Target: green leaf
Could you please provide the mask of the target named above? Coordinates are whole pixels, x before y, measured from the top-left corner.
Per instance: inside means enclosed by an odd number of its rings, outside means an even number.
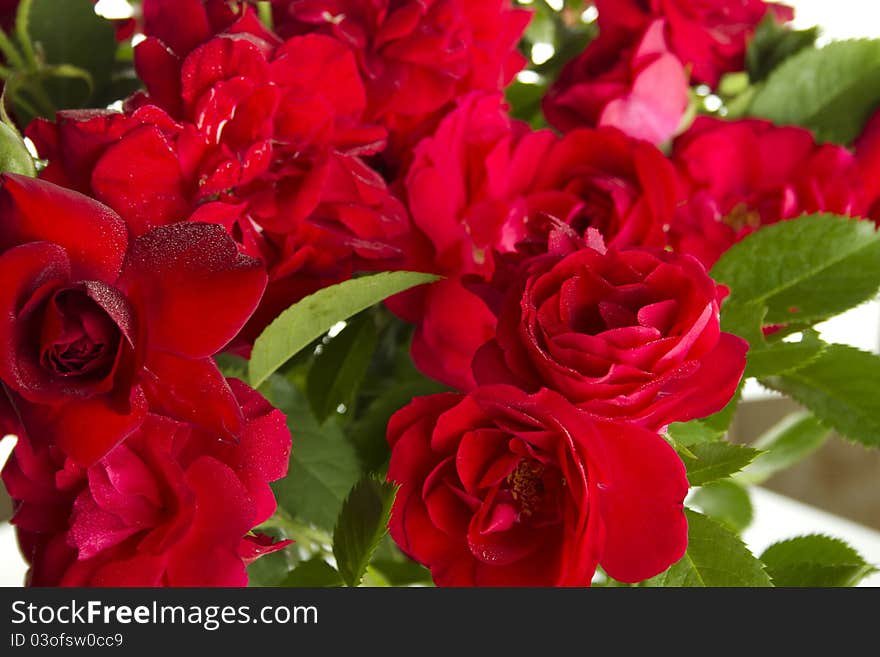
[[[323,344],[309,371],[306,391],[317,418],[322,421],[335,412],[338,406],[343,405],[352,409],[355,396],[371,362],[378,340],[378,334],[375,324],[370,316],[362,315],[352,319],[340,333]]]
[[[410,560],[375,559],[371,566],[383,574],[392,586],[410,586],[414,584],[433,585],[433,581],[430,571],[423,566]]]
[[[307,401],[295,386],[280,376],[274,376],[260,390],[273,405],[285,412],[292,437],[292,448],[288,475],[272,485],[280,507],[292,516],[328,530],[332,529],[346,495],[360,475],[360,467],[355,452],[333,417],[321,425],[315,418]]]
[[[769,344],[757,343],[756,348],[750,349],[747,358],[745,377],[762,378],[787,373],[795,370],[818,358],[827,345],[819,339],[817,332],[810,330],[805,330],[800,341],[794,342],[782,341]]]
[[[414,380],[395,383],[371,403],[363,415],[349,426],[349,435],[366,470],[371,471],[377,470],[386,462],[389,452],[386,436],[388,422],[392,415],[416,397],[438,393],[447,390],[443,385],[426,378],[422,377]]]
[[[255,342],[250,362],[250,384],[257,387],[290,358],[314,340],[324,334],[335,324],[393,295],[418,285],[438,280],[435,275],[411,272],[385,272],[354,279],[322,289],[298,302],[279,315]]]
[[[645,586],[666,587],[770,587],[772,583],[761,562],[746,548],[741,539],[721,524],[697,512],[685,509],[688,522],[688,547],[684,557],[663,573],[645,582]]]
[[[829,318],[872,298],[880,287],[880,235],[872,222],[825,214],[806,216],[768,226],[750,235],[727,251],[711,270],[713,279],[731,288],[731,295],[722,308],[722,322],[724,329],[745,337],[757,349],[760,342],[754,331],[762,324],[814,323]]]
[[[745,380],[743,377],[740,382],[732,398],[724,408],[716,413],[700,420],[700,421],[706,428],[717,432],[722,436],[727,433],[734,416],[742,395],[742,391]]]
[[[34,177],[36,172],[33,160],[20,136],[4,122],[0,122],[0,173],[14,173]]]
[[[691,486],[701,486],[716,480],[724,478],[740,470],[753,461],[760,452],[751,448],[726,442],[713,442],[693,445],[689,449],[693,456],[679,453],[687,469],[687,479]]]
[[[388,531],[388,523],[397,488],[394,484],[367,477],[360,480],[352,489],[342,508],[333,536],[333,549],[340,573],[347,584],[353,587],[359,585],[379,543]]]
[[[813,412],[818,419],[828,427],[835,429],[845,437],[868,447],[880,448],[880,396],[880,357],[845,345],[829,345],[820,357],[799,370],[777,377],[772,377],[761,381],[764,385],[788,395]]]
[[[315,557],[297,565],[278,586],[285,587],[337,587],[345,585],[339,572],[320,557]]]
[[[94,89],[100,88],[109,81],[114,62],[117,45],[113,26],[106,20],[96,15],[93,0],[32,0],[26,24],[32,46],[44,64],[64,65],[66,70],[80,69],[90,77]],[[88,99],[90,93],[79,80],[60,77],[45,85],[56,108],[66,108],[82,106]]]
[[[224,377],[245,380],[247,369],[247,360],[235,355],[227,353],[221,353],[214,357],[217,365]]]
[[[812,534],[787,540],[773,544],[762,554],[761,558],[776,587],[843,587],[854,586],[866,576],[877,571],[874,567],[866,562],[855,550],[842,540],[819,534]]]
[[[698,419],[683,423],[679,422],[669,424],[667,428],[667,432],[669,436],[677,446],[688,447],[701,444],[719,441],[723,436],[725,431],[719,431],[708,426]]]
[[[248,582],[248,587],[271,587],[278,586],[284,579],[290,571],[287,555],[281,550],[258,558],[247,566]]]
[[[751,522],[753,518],[753,508],[748,491],[742,486],[729,479],[723,479],[699,488],[690,498],[690,502],[704,513],[721,522],[737,533],[741,533]]]
[[[803,50],[814,45],[819,35],[819,27],[814,27],[804,30],[794,30],[784,26],[778,22],[772,12],[768,12],[765,18],[759,25],[748,47],[746,58],[746,64],[751,82],[758,82],[763,80],[785,60]]]
[[[863,39],[834,42],[821,49],[806,49],[789,58],[772,73],[755,96],[750,111],[752,115],[767,118],[780,125],[800,125],[813,130],[818,140],[849,144],[859,135],[865,123],[880,102],[880,40]]]
[[[787,417],[751,445],[763,452],[750,464],[734,477],[736,481],[747,484],[759,484],[767,480],[770,476],[799,462],[824,445],[832,432],[808,412],[798,412]]]

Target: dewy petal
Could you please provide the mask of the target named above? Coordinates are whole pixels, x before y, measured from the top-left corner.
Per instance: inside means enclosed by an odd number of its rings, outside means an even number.
[[[28,242],[43,241],[57,244],[65,249],[70,259],[72,275],[75,279],[115,281],[122,267],[128,243],[128,232],[125,224],[115,212],[95,200],[78,193],[47,182],[13,174],[3,174],[0,178],[0,213],[4,219],[0,223],[0,251]]]
[[[234,242],[220,225],[193,223],[174,224],[158,228],[135,240],[123,274],[121,285],[143,315],[141,320],[149,329],[149,349],[166,351],[194,358],[204,358],[217,353],[239,332],[258,305],[266,285],[266,273],[258,260],[239,254]]]
[[[157,226],[180,221],[188,217],[191,209],[185,195],[185,186],[178,158],[168,140],[157,126],[146,125],[132,131],[107,149],[95,165],[92,175],[92,187],[97,197],[118,211],[124,218],[135,235],[140,235]]]
[[[84,399],[75,399],[62,405],[54,406],[31,404],[22,400],[16,404],[26,429],[30,435],[38,435],[51,443],[56,443],[70,458],[83,467],[90,467],[141,425],[147,414],[147,402],[143,392],[138,386],[131,390],[129,409],[120,410],[108,394]]]
[[[591,504],[591,513],[600,512],[604,523],[605,537],[600,563],[612,578],[625,582],[637,582],[659,574],[682,557],[687,545],[687,523],[683,511],[683,502],[688,489],[684,465],[670,445],[657,434],[632,425],[604,422],[595,422],[593,442],[588,448],[591,457],[595,456],[598,467],[590,470],[590,477],[597,477],[598,500]]]
[[[186,422],[195,424],[226,440],[236,440],[242,431],[243,417],[241,408],[226,380],[212,359],[187,359],[166,352],[150,351],[147,356],[143,380],[144,389],[152,411]]]
[[[22,313],[27,314],[35,300],[34,294],[47,298],[52,290],[66,283],[70,275],[70,264],[64,250],[57,245],[40,242],[17,246],[0,255],[0,358],[0,378],[17,391],[29,397],[46,395],[43,372],[38,362],[37,346],[33,345],[28,350],[28,343],[34,338],[28,334],[26,322],[22,321]]]

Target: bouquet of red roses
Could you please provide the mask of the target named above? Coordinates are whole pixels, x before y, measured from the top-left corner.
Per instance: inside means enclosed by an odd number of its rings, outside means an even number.
[[[759,0],[568,0],[561,2],[494,0],[142,0],[124,20],[107,20],[90,0],[4,2],[0,73],[5,85],[0,155],[0,433],[19,437],[2,477],[15,506],[13,522],[34,586],[473,585],[829,586],[854,584],[873,569],[844,542],[819,534],[783,541],[755,557],[737,536],[751,515],[747,488],[812,452],[833,432],[867,447],[880,447],[880,356],[821,341],[814,325],[876,296],[880,283],[880,146],[880,40],[843,41],[816,48],[817,30],[793,30],[791,8]],[[791,397],[806,409],[754,447],[725,438],[747,377]]]

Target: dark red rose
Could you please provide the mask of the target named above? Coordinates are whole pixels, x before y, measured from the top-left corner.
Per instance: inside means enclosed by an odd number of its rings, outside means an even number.
[[[855,143],[855,154],[865,185],[868,202],[870,209],[867,214],[876,221],[880,223],[880,111],[873,115],[864,128],[862,133]]]
[[[762,226],[808,213],[829,212],[853,216],[865,216],[868,210],[868,200],[861,171],[853,155],[843,147],[831,144],[817,145],[811,133],[799,127],[777,127],[767,121],[751,119],[729,122],[700,116],[689,131],[675,141],[673,159],[684,183],[684,203],[679,207],[669,233],[670,242],[676,250],[694,255],[708,268],[732,245]]]
[[[756,0],[594,0],[599,14],[600,29],[604,34],[635,33],[643,31],[649,23],[658,18],[665,19],[667,36],[671,51],[691,70],[694,80],[714,87],[724,73],[744,70],[745,56],[748,40],[769,11],[781,22],[793,20],[793,9],[785,5]]]
[[[473,276],[485,281],[492,277],[499,254],[511,253],[526,235],[527,207],[524,195],[554,137],[549,131],[533,132],[524,124],[510,120],[500,94],[474,94],[461,98],[456,109],[443,120],[434,135],[421,141],[415,150],[412,163],[403,182],[416,235],[424,236],[424,247],[410,250],[404,268],[445,274],[449,280],[422,287],[400,299],[391,300],[390,307],[408,320],[420,323],[413,341],[412,357],[417,366],[428,375],[462,390],[475,385],[468,365],[476,349],[494,332],[494,317],[482,300],[459,283],[462,277]]]
[[[203,43],[225,30],[241,17],[246,5],[226,0],[142,0],[143,32],[147,37],[156,37],[175,53],[180,56],[184,56]]]
[[[666,244],[665,228],[675,211],[678,185],[673,167],[658,149],[648,143],[628,137],[616,129],[576,130],[558,140],[548,131],[533,132],[523,124],[510,119],[498,94],[473,94],[460,100],[457,109],[443,120],[435,134],[419,143],[404,183],[414,226],[426,239],[428,250],[411,253],[409,268],[441,273],[450,279],[413,292],[402,302],[392,301],[391,305],[400,315],[419,324],[413,343],[413,359],[423,372],[459,389],[470,389],[474,384],[468,365],[478,347],[494,333],[494,318],[486,305],[461,280],[493,282],[499,263],[546,252],[551,230],[563,224],[582,236],[588,228],[598,229],[613,246],[649,245],[663,248]]]
[[[243,253],[262,259],[270,276],[269,307],[261,308],[247,334],[252,336],[280,311],[307,293],[348,277],[356,269],[388,268],[401,259],[408,226],[406,209],[389,191],[382,177],[357,155],[381,148],[385,129],[361,122],[366,100],[353,55],[336,40],[316,34],[273,45],[247,32],[216,38],[196,48],[181,62],[171,55],[171,72],[146,78],[154,97],[133,98],[127,112],[61,112],[54,124],[37,120],[27,132],[49,163],[41,176],[90,194],[118,211],[137,235],[156,226],[185,219],[222,224],[238,243]],[[143,42],[144,61],[152,61],[151,41]],[[150,102],[162,103],[177,119]]]
[[[364,2],[360,0],[274,0],[275,28],[284,36],[318,31],[332,36],[349,46],[357,56],[362,75],[367,84],[368,118],[387,126],[395,150],[401,151],[430,131],[456,98],[476,90],[497,91],[504,87],[525,64],[525,59],[515,48],[531,16],[529,11],[513,8],[510,0],[383,0]]]
[[[274,513],[275,501],[268,484],[286,474],[291,441],[283,414],[269,405],[259,394],[235,379],[228,382],[242,408],[244,421],[238,443],[220,442],[211,431],[153,414],[124,442],[86,470],[61,455],[54,447],[22,435],[2,477],[15,503],[14,523],[23,553],[31,566],[27,583],[37,586],[243,586],[247,584],[246,564],[261,555],[282,548],[287,542],[274,543],[250,531]]]
[[[83,195],[43,181],[7,174],[0,179],[0,295],[0,380],[7,387],[26,431],[59,446],[73,459],[88,467],[144,422],[148,409],[178,418],[205,422],[218,435],[233,438],[240,432],[241,410],[211,358],[236,335],[258,304],[267,279],[259,261],[238,254],[234,243],[220,226],[198,223],[171,224],[130,239],[125,223],[109,208]]]
[[[599,230],[609,247],[638,246],[665,247],[667,225],[675,212],[679,184],[674,168],[660,150],[647,142],[631,138],[614,128],[601,128],[597,130],[577,129],[567,134],[553,144],[543,157],[527,193],[527,237],[517,250],[546,252],[548,237],[556,225],[564,224],[582,237],[589,228]]]
[[[689,85],[686,72],[681,62],[669,51],[664,34],[664,21],[658,20],[647,25],[644,31],[634,35],[627,33],[604,33],[589,45],[582,54],[567,64],[543,100],[543,109],[549,123],[564,132],[579,127],[613,126],[634,137],[659,144],[671,138],[682,123],[689,103]]]
[[[669,423],[702,417],[722,409],[732,396],[743,374],[748,344],[739,337],[719,331],[719,290],[696,259],[660,250],[604,248],[597,234],[589,247],[536,257],[524,263],[517,282],[507,289],[499,312],[497,338],[481,348],[474,359],[474,373],[478,384],[513,383],[528,391],[545,387],[557,390],[578,406],[598,416],[621,419],[655,430]]]
[[[435,582],[442,586],[589,586],[598,563],[614,579],[632,583],[659,574],[683,555],[687,542],[687,525],[682,509],[688,486],[683,465],[671,447],[660,436],[636,426],[595,419],[548,389],[531,396],[511,386],[480,387],[467,395],[444,394],[418,398],[391,418],[387,437],[392,450],[388,479],[400,484],[390,523],[391,535],[405,553],[430,568]]]

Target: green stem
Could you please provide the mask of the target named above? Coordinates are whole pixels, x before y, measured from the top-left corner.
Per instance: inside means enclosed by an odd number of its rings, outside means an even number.
[[[13,43],[2,29],[0,29],[0,50],[9,64],[14,68],[21,69],[26,68],[24,60]]]

